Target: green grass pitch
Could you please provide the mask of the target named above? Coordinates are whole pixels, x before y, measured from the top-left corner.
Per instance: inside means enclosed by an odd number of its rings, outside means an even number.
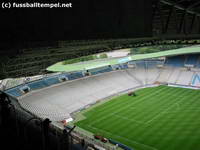
[[[75,123],[78,126],[93,133],[98,133],[108,138],[110,138],[122,143],[136,150],[200,150],[200,90],[195,90],[182,88],[163,86],[141,89],[135,92],[137,96],[129,96],[126,94],[113,99],[84,113],[85,119]]]

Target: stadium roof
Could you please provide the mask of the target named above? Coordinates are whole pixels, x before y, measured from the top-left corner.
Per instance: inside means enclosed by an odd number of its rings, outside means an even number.
[[[62,62],[57,63],[47,68],[48,71],[59,72],[72,72],[76,71],[93,69],[110,65],[113,65],[125,63],[134,60],[139,60],[150,59],[155,58],[172,56],[189,54],[193,54],[200,53],[200,46],[192,46],[194,47],[189,47],[172,50],[165,51],[153,53],[143,54],[131,55],[126,57],[116,58],[106,59],[102,60],[98,60],[88,61],[79,63],[64,65],[63,66]]]

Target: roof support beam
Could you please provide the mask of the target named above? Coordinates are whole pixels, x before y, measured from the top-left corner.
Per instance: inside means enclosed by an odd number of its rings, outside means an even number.
[[[199,30],[198,28],[199,31],[198,32],[200,35],[200,17],[197,18],[198,22]]]
[[[182,16],[179,27],[178,33],[181,33],[183,25],[185,18],[187,12],[185,10],[183,14],[182,15]]]
[[[187,9],[190,10],[193,8],[194,8],[198,5],[200,4],[200,1],[199,1],[195,2],[195,3],[190,5]]]
[[[174,14],[176,26],[176,33],[180,32],[179,31],[179,25],[177,13],[177,11],[174,7]]]
[[[183,22],[183,33],[186,34],[187,34],[187,23],[188,13],[186,11],[185,16]]]
[[[196,17],[196,15],[194,13],[190,27],[190,29],[189,33],[192,33],[192,31]]]
[[[153,7],[153,11],[152,18],[154,19],[156,12],[158,8],[158,6],[159,0],[157,0],[154,6]]]
[[[174,6],[172,6],[169,13],[165,26],[164,34],[165,33],[167,33],[168,28],[170,20],[171,17],[174,9]]]
[[[164,23],[164,19],[162,9],[162,7],[159,2],[158,7],[158,9],[161,20],[162,30],[162,35],[164,32],[164,28],[165,30]]]
[[[178,4],[186,1],[188,0],[178,0],[180,1],[176,0],[176,4]]]
[[[179,4],[176,3],[169,0],[160,0],[160,2],[167,5],[171,5],[178,9],[185,11],[190,14],[197,14],[195,15],[200,16],[200,13],[193,11],[187,8],[185,8]]]

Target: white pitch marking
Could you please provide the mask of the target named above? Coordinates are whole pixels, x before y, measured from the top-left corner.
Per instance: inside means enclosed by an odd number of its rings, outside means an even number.
[[[145,123],[141,121],[139,121],[132,119],[127,118],[129,117],[125,117],[118,115],[117,116],[114,112],[112,115],[121,119],[127,120],[130,121],[135,122],[139,124],[145,125]]]
[[[146,122],[146,124],[152,123],[151,122],[159,117],[165,113],[171,108],[175,106],[177,103],[176,103],[172,105],[166,109],[162,112],[155,116],[153,118]]]
[[[94,127],[91,125],[87,125],[88,127],[93,129],[102,131],[107,133],[108,134],[109,134],[116,137],[121,138],[131,143],[140,145],[141,146],[145,147],[152,150],[159,150],[154,147],[141,143],[140,143],[136,141],[131,139],[131,140],[128,139],[124,137],[117,135],[112,134],[111,132],[105,131],[105,130]]]
[[[125,107],[124,107],[117,112],[119,112],[126,109],[127,108],[136,104],[140,102],[145,101],[145,98],[149,96],[150,95],[147,95],[145,96],[139,100],[137,101],[136,101],[130,105],[128,105]],[[106,116],[99,119],[93,122],[93,124],[94,124],[100,121],[105,119],[111,115],[112,115],[111,113],[110,115],[106,115]],[[160,89],[153,94],[158,93],[162,90],[162,89]]]

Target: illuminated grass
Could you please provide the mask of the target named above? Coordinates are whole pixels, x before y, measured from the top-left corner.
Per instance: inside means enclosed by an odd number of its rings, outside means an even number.
[[[93,133],[99,133],[108,138],[110,138],[120,142],[135,149],[140,150],[189,150],[200,149],[200,105],[200,91],[198,90],[179,88],[163,86],[158,86],[160,87],[149,88],[138,90],[136,93],[137,96],[131,96],[123,95],[94,108],[89,111],[84,113],[86,119],[75,123],[80,127]]]

